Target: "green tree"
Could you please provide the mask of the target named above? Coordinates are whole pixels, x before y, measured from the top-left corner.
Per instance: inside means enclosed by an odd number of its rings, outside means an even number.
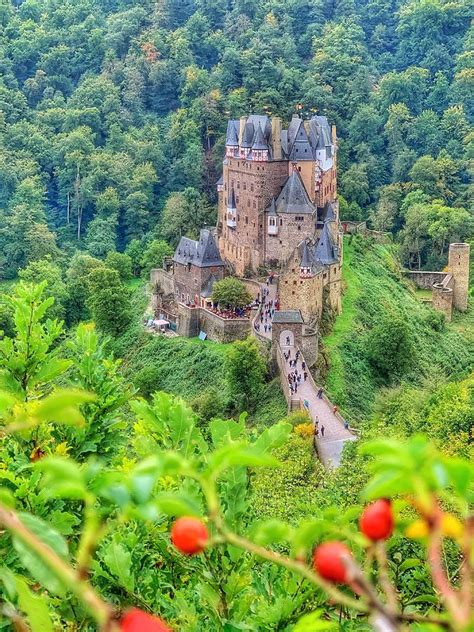
[[[145,278],[149,277],[151,269],[162,267],[164,258],[173,255],[173,250],[166,241],[157,239],[150,241],[145,249],[140,259],[140,266],[142,274]]]
[[[105,267],[98,267],[90,272],[87,277],[87,305],[91,312],[92,317],[99,330],[114,337],[124,333],[131,321],[132,317],[131,305],[128,291],[121,282],[118,272]]]
[[[159,233],[168,241],[173,244],[177,244],[181,236],[188,235],[195,238],[198,236],[200,228],[206,225],[215,225],[215,209],[209,205],[204,195],[200,194],[196,189],[189,187],[182,192],[173,193],[169,196],[165,204],[159,227]]]
[[[368,337],[367,348],[368,357],[373,367],[385,381],[390,382],[393,378],[402,376],[410,367],[413,363],[414,348],[410,331],[408,326],[405,321],[395,316],[390,318],[386,317],[377,325],[373,328]]]
[[[53,297],[54,301],[53,305],[49,308],[49,316],[53,318],[64,319],[66,312],[66,306],[68,299],[68,293],[61,269],[51,261],[50,258],[30,262],[27,267],[19,271],[19,278],[27,283],[32,284],[46,283],[43,293],[44,298]]]
[[[245,339],[247,340],[234,342],[228,353],[225,366],[230,398],[237,409],[241,409],[252,410],[258,402],[258,399],[261,395],[266,373],[266,366],[259,350],[257,341],[253,338]]]
[[[67,313],[67,323],[72,324],[89,319],[90,313],[87,305],[88,289],[87,279],[89,275],[93,270],[104,267],[103,262],[88,255],[78,252],[72,258],[66,273],[66,283],[68,292]]]
[[[130,256],[124,253],[114,252],[109,252],[105,260],[105,266],[109,268],[117,271],[122,282],[128,280],[132,278],[132,260]]]
[[[234,310],[238,308],[242,308],[250,304],[252,300],[250,293],[248,292],[244,283],[235,277],[227,277],[214,283],[212,295],[212,299],[213,303],[218,304],[221,308],[225,308]]]

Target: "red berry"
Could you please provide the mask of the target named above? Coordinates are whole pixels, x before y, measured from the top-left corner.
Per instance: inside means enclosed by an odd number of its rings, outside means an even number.
[[[392,534],[394,523],[392,508],[389,500],[384,499],[380,499],[366,507],[360,519],[360,529],[362,533],[372,541],[385,540]]]
[[[201,520],[193,517],[180,517],[174,523],[171,530],[171,540],[175,547],[182,553],[186,555],[193,555],[202,552],[207,544],[209,536],[207,528]]]
[[[313,568],[323,578],[336,583],[347,583],[347,569],[343,559],[346,557],[351,557],[351,550],[344,544],[337,541],[329,541],[318,546],[313,553]]]
[[[146,613],[138,609],[134,608],[125,613],[120,622],[120,628],[121,632],[171,632],[170,628],[159,618]]]

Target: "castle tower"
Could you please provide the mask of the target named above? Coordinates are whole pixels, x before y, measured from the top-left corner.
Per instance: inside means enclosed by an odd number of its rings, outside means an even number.
[[[469,276],[469,264],[470,246],[466,243],[451,243],[449,247],[448,272],[452,275],[454,280],[453,299],[453,304],[455,308],[461,311],[466,311],[468,302]]]

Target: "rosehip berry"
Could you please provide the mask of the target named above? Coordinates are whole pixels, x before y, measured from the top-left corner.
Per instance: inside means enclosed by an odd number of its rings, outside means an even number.
[[[121,632],[171,632],[170,628],[159,618],[146,613],[138,609],[134,608],[125,613],[120,622],[120,628]]]
[[[380,499],[366,507],[360,519],[360,529],[362,533],[372,541],[385,540],[392,534],[394,523],[392,508],[389,500],[384,499]]]
[[[346,583],[348,574],[346,566],[344,562],[344,557],[351,557],[351,550],[344,544],[337,541],[329,541],[318,546],[313,553],[313,568],[323,578],[336,583]]]
[[[193,555],[202,552],[208,543],[209,535],[206,525],[200,520],[193,517],[180,517],[174,523],[171,530],[171,540],[175,547],[182,553],[186,555]]]

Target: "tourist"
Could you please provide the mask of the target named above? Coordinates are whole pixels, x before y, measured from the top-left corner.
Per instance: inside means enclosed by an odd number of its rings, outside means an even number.
[[[302,383],[301,382],[301,374],[298,374],[297,379],[298,384]]]
[[[305,371],[303,375],[304,377],[304,378],[305,383],[308,377],[308,373]]]
[[[347,431],[349,428],[349,424],[347,420],[344,420],[344,427]]]
[[[286,342],[287,346],[290,346],[290,338],[288,335],[286,338]]]
[[[323,393],[323,389],[321,388],[319,388],[318,393],[317,395],[319,399],[322,399]]]
[[[324,425],[321,425],[320,432],[321,430],[321,436],[324,437],[325,430]]]
[[[305,399],[303,403],[305,409],[309,412],[309,403],[307,399]]]
[[[333,413],[335,416],[338,411],[338,407],[335,405],[333,408]]]
[[[306,364],[303,360],[302,365],[302,370],[304,371],[306,367]]]

